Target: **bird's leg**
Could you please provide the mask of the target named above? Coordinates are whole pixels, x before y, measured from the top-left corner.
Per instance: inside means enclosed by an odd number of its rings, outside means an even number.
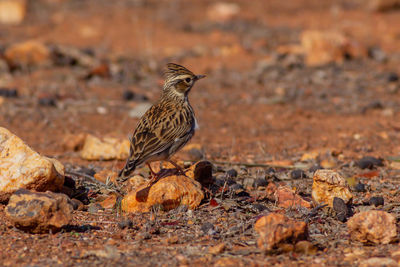
[[[178,170],[178,174],[185,176],[186,175],[183,169],[178,165],[174,162],[172,160],[168,159],[168,163],[169,161],[173,166],[174,164],[174,167]]]
[[[147,165],[149,169],[151,174],[151,178],[149,182],[149,186],[153,184],[158,181],[159,177],[157,172],[156,174],[152,169],[150,164],[148,163],[145,164]]]

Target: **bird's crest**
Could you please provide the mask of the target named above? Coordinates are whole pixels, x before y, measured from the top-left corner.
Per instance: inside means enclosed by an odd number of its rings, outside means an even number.
[[[166,66],[165,77],[167,81],[178,78],[181,76],[195,76],[191,71],[184,67],[180,65],[173,63],[168,63]]]

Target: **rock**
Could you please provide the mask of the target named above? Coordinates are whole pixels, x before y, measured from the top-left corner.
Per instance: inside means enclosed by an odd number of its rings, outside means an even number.
[[[221,243],[219,244],[218,244],[209,248],[208,251],[211,255],[212,254],[216,255],[221,253],[225,250],[226,246],[225,243]]]
[[[358,57],[367,55],[367,50],[356,43],[351,41],[346,37],[342,34],[338,32],[320,31],[307,30],[301,33],[301,43],[303,48],[306,55],[306,64],[310,66],[315,66],[322,65],[333,62],[340,63],[344,61],[348,57]]]
[[[367,7],[369,10],[374,11],[383,12],[391,10],[398,8],[400,8],[400,0],[369,0]]]
[[[114,159],[125,160],[129,154],[130,144],[129,140],[122,140],[108,137],[101,139],[89,134],[86,137],[81,154],[81,158],[88,160],[110,160]]]
[[[396,261],[390,258],[378,257],[373,257],[362,261],[358,266],[361,267],[398,267],[399,265]]]
[[[21,139],[14,135],[5,128],[0,127],[0,202],[6,202],[15,191],[22,188],[38,191],[57,191],[61,189],[64,183],[64,166],[57,160],[41,156],[24,143]]]
[[[380,196],[376,196],[378,197],[371,197],[369,201],[369,204],[372,205],[377,206],[375,207],[379,206],[383,206],[384,204],[384,198]]]
[[[206,235],[214,235],[216,233],[215,228],[213,224],[209,222],[205,222],[207,223],[204,223],[201,227],[202,232]]]
[[[377,166],[384,166],[383,161],[382,159],[377,158],[370,156],[366,156],[359,160],[356,164],[359,168],[364,169],[369,168],[367,169],[371,169]]]
[[[129,228],[133,228],[133,224],[132,220],[128,219],[125,219],[119,222],[118,223],[118,227],[121,229]]]
[[[3,0],[1,1],[0,2],[0,23],[4,24],[13,25],[17,25],[23,22],[24,19],[26,14],[26,1],[24,0]]]
[[[121,203],[122,210],[126,212],[146,212],[150,211],[151,207],[155,205],[159,205],[166,211],[173,209],[181,205],[187,205],[191,209],[195,209],[200,203],[204,196],[203,192],[202,192],[200,183],[185,176],[177,176],[173,175],[171,176],[164,177],[151,186],[143,185],[138,188],[134,191],[128,193],[123,199]]]
[[[312,197],[315,202],[319,204],[328,204],[328,206],[333,207],[333,199],[336,197],[340,198],[347,204],[351,201],[353,196],[350,191],[349,186],[346,180],[336,172],[332,170],[317,170],[314,174],[313,180],[312,193]]]
[[[345,222],[349,214],[349,210],[346,204],[341,198],[335,197],[334,196],[333,203],[333,209],[336,213],[336,216],[339,221],[344,222]]]
[[[366,192],[366,188],[365,184],[359,183],[357,183],[354,188],[354,191],[359,192]]]
[[[294,251],[298,253],[302,253],[308,255],[315,255],[317,252],[317,247],[314,246],[311,242],[305,240],[297,242],[294,248]]]
[[[146,179],[143,176],[139,175],[135,175],[131,177],[130,177],[125,184],[124,190],[127,192],[130,192],[135,190],[140,186],[145,184],[146,183],[147,183]]]
[[[187,171],[185,171],[186,176],[187,176],[195,180],[201,184],[202,186],[207,187],[214,183],[214,179],[212,175],[212,171],[213,167],[212,163],[208,161],[199,161],[191,166]]]
[[[88,207],[87,211],[92,214],[95,214],[99,212],[100,211],[104,210],[104,208],[98,203],[90,203],[88,206]]]
[[[307,178],[307,177],[306,173],[302,170],[298,169],[291,171],[290,175],[292,179],[300,179]]]
[[[230,20],[234,18],[239,14],[240,10],[240,9],[239,5],[235,3],[217,2],[210,6],[207,11],[208,18],[213,21],[220,22],[225,22]]]
[[[305,240],[307,236],[307,225],[305,222],[293,220],[282,214],[276,213],[271,213],[266,216],[261,217],[255,224],[255,230],[259,233],[260,237],[257,242],[258,246],[260,249],[268,251],[274,248],[279,244],[284,243],[294,243],[301,240]]]
[[[110,170],[104,169],[99,172],[95,174],[94,173],[94,178],[101,182],[105,184],[115,183],[115,184],[117,183],[118,173]]]
[[[51,64],[50,56],[50,52],[48,48],[42,43],[38,41],[33,40],[29,40],[24,42],[15,44],[7,48],[4,53],[4,56],[8,64],[12,68],[24,68],[36,66],[42,66]]]
[[[277,189],[274,193],[273,198],[278,206],[284,208],[294,208],[299,207],[312,208],[312,203],[308,201],[305,200],[289,188],[284,186],[281,186],[277,188]]]
[[[7,98],[16,98],[18,97],[18,93],[17,89],[13,88],[6,88],[2,87],[1,89],[0,87],[0,96]]]
[[[230,169],[226,172],[226,176],[229,178],[236,178],[238,176],[238,172],[234,169]]]
[[[396,219],[393,215],[383,211],[373,210],[358,213],[351,217],[347,223],[350,235],[352,239],[365,243],[387,244],[395,240],[397,235],[396,224]]]
[[[42,193],[34,192],[24,189],[20,189],[12,195],[5,210],[7,216],[17,228],[33,233],[47,233],[50,231],[55,232],[60,230],[62,226],[66,225],[71,221],[73,208],[69,201],[68,197],[66,195],[49,192]]]
[[[81,133],[79,134],[69,134],[65,135],[62,142],[62,146],[65,151],[78,151],[82,149],[86,138],[86,134],[85,133]]]
[[[102,201],[98,203],[103,209],[112,209],[115,205],[117,200],[117,196],[114,194],[111,195]]]

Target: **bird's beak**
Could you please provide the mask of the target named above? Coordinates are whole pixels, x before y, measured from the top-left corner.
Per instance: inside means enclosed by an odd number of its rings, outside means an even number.
[[[196,81],[205,77],[207,76],[205,75],[196,75],[195,78]]]

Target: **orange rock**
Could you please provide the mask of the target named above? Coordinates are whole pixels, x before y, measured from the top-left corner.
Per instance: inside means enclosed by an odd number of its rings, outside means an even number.
[[[4,24],[13,25],[21,24],[25,17],[26,13],[26,1],[24,0],[3,0],[1,1],[0,2],[0,23]]]
[[[322,65],[332,62],[336,62],[339,63],[343,62],[346,56],[350,55],[354,57],[358,57],[367,53],[365,48],[361,47],[356,43],[351,41],[341,33],[337,32],[316,31],[306,30],[301,35],[301,43],[305,51],[306,55],[306,64],[311,66]],[[358,49],[354,48],[357,47]]]
[[[24,143],[21,139],[14,135],[6,129],[0,127],[0,202],[6,202],[13,192],[21,188],[30,189],[37,191],[57,191],[62,188],[64,181],[64,166],[57,160],[41,156]]]
[[[201,185],[196,181],[184,176],[177,176],[173,175],[162,178],[157,182],[149,187],[146,185],[141,186],[134,191],[128,193],[123,199],[121,203],[122,210],[126,212],[149,212],[152,206],[157,205],[161,205],[164,210],[170,210],[182,205],[186,205],[191,209],[196,208],[204,197],[204,195],[201,189]]]
[[[8,204],[5,210],[7,216],[17,228],[34,233],[47,233],[50,231],[57,231],[61,229],[61,227],[69,223],[72,218],[72,207],[67,196],[63,194],[58,194],[50,192],[40,193],[31,191],[24,189],[20,189],[12,195]]]
[[[99,172],[95,174],[94,173],[94,178],[95,178],[99,181],[103,182],[103,183],[107,184],[111,182],[112,183],[116,183],[116,178],[117,180],[118,174],[115,172],[110,170],[104,169]]]
[[[226,247],[225,243],[222,243],[218,244],[214,246],[213,246],[208,249],[209,253],[214,254],[218,254],[222,253],[225,249]]]
[[[81,154],[81,158],[88,160],[110,160],[115,159],[126,160],[129,154],[130,144],[129,140],[122,140],[114,138],[107,137],[100,139],[92,135],[88,134],[86,137]]]
[[[34,66],[49,65],[51,61],[50,60],[50,51],[45,45],[37,41],[32,40],[24,42],[15,44],[6,49],[4,56],[9,66],[14,67],[25,67]]]
[[[135,175],[130,178],[129,178],[125,184],[125,188],[123,189],[127,192],[130,192],[136,190],[139,186],[143,185],[148,182],[144,179],[144,177],[140,175]]]
[[[77,151],[81,150],[84,144],[86,138],[86,134],[85,133],[82,133],[78,134],[68,134],[64,136],[62,143],[63,148],[67,151]]]
[[[240,11],[240,6],[235,3],[231,3],[217,2],[208,8],[207,13],[209,19],[213,21],[223,22],[228,21],[232,19],[237,16]]]
[[[270,250],[274,248],[278,245],[285,242],[294,243],[300,240],[305,240],[307,236],[307,225],[305,222],[293,220],[282,214],[274,213],[270,213],[269,215],[261,217],[255,224],[255,230],[259,233],[260,237],[257,242],[259,248],[266,251]]]
[[[279,207],[288,208],[294,208],[299,206],[307,208],[311,208],[313,204],[305,200],[288,187],[281,186],[275,191],[274,196],[276,202]]]
[[[327,204],[331,207],[333,207],[333,201],[334,197],[338,197],[345,201],[345,203],[349,203],[352,199],[352,195],[350,191],[349,186],[346,180],[336,172],[332,170],[317,170],[314,174],[313,180],[312,193],[312,197],[315,202],[319,204]]]
[[[117,196],[113,194],[111,195],[102,201],[98,203],[105,209],[112,209],[114,206],[116,202],[117,198]]]
[[[351,217],[347,223],[350,235],[352,239],[359,241],[364,243],[387,244],[395,240],[397,235],[396,220],[395,216],[384,211],[375,210],[371,210],[358,213]]]

